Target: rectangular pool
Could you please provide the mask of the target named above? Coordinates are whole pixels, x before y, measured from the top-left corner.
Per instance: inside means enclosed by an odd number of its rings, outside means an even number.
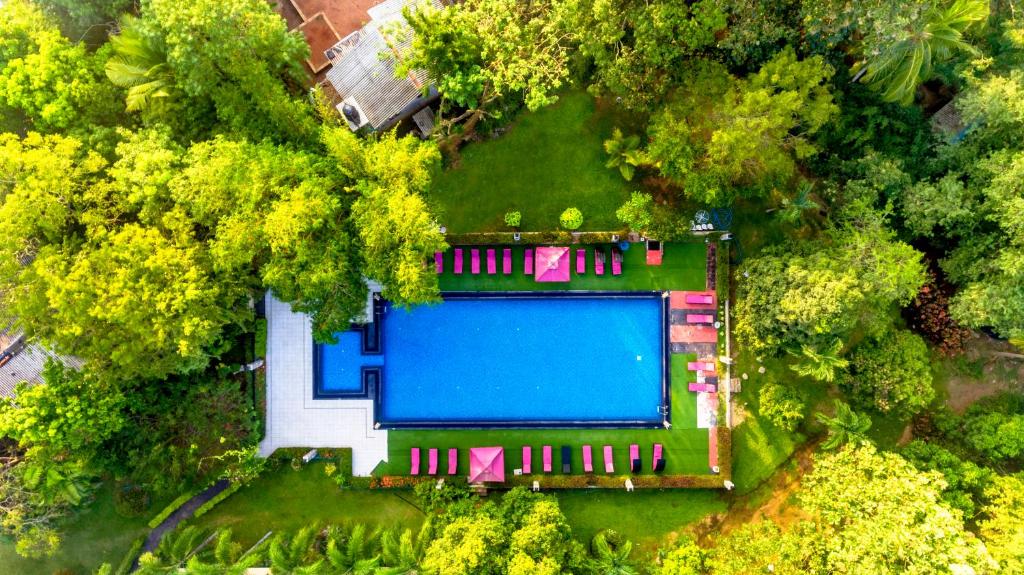
[[[665,304],[660,293],[590,294],[554,293],[540,294],[517,293],[488,296],[477,294],[446,294],[444,303],[405,310],[388,306],[382,318],[383,373],[376,395],[376,421],[385,427],[659,426],[667,407]]]

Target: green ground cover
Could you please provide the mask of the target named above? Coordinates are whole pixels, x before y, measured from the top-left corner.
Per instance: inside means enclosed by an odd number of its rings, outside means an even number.
[[[461,275],[453,274],[454,256],[451,248],[444,256],[444,272],[439,279],[441,291],[504,291],[571,290],[631,291],[670,290],[705,290],[706,260],[706,245],[702,242],[664,243],[663,263],[659,266],[646,265],[646,250],[642,244],[634,244],[623,252],[622,275],[616,276],[611,275],[610,246],[604,245],[607,257],[604,276],[596,276],[593,270],[594,246],[571,246],[571,278],[569,283],[539,283],[524,274],[524,252],[527,246],[514,246],[512,274],[502,275],[502,246],[495,246],[498,273],[491,275],[486,273],[486,246],[481,246],[481,274],[470,274],[470,250],[464,247],[464,269]],[[580,275],[575,274],[575,249],[587,248],[586,274]]]
[[[562,95],[558,103],[532,113],[525,113],[499,139],[467,145],[462,151],[459,165],[442,173],[433,184],[430,199],[441,223],[452,233],[460,233],[508,229],[502,219],[507,210],[516,209],[522,213],[521,230],[529,231],[558,229],[560,212],[571,206],[579,208],[585,217],[581,230],[614,230],[622,227],[613,212],[628,199],[630,191],[639,188],[623,179],[618,171],[604,167],[607,157],[603,149],[603,141],[612,135],[613,117],[596,109],[595,100],[584,91],[571,91]]]
[[[115,513],[112,488],[109,484],[103,486],[97,493],[94,501],[62,526],[62,544],[57,554],[52,557],[43,559],[27,559],[16,555],[13,543],[0,538],[0,573],[23,575],[49,575],[64,569],[77,574],[90,574],[101,564],[105,562],[117,566],[133,540],[148,533],[147,523],[150,513],[137,518],[125,518]],[[155,514],[167,501],[159,501],[150,506],[150,512]]]
[[[707,515],[725,511],[727,506],[719,490],[641,490],[630,493],[624,491],[600,489],[557,491],[558,502],[573,529],[573,535],[585,543],[602,529],[612,528],[643,547],[654,547],[664,543],[665,536],[701,519]]]

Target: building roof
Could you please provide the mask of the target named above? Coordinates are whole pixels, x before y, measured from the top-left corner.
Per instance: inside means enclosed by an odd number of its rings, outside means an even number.
[[[0,397],[13,397],[15,386],[24,381],[34,384],[42,383],[42,372],[48,359],[53,359],[75,369],[80,369],[83,364],[82,359],[55,353],[36,343],[27,342],[21,331],[14,326],[14,318],[0,308]]]
[[[431,82],[425,72],[416,70],[400,78],[395,77],[396,64],[401,54],[411,46],[412,33],[394,33],[405,27],[402,10],[406,5],[415,8],[416,0],[388,0],[368,10],[372,18],[365,27],[343,40],[340,44],[350,44],[332,59],[332,68],[326,73],[326,78],[342,98],[344,104],[353,105],[360,113],[360,123],[350,123],[355,129],[367,124],[374,129],[378,129],[400,113],[415,100],[423,95],[424,89]],[[439,0],[431,0],[436,9],[441,7]]]

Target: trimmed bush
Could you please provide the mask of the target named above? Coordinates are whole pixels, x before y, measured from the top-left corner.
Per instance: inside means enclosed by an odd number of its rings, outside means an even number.
[[[188,492],[182,494],[170,503],[157,515],[151,519],[147,525],[152,529],[158,526],[180,507],[196,494],[193,492]]]
[[[242,483],[234,483],[197,508],[193,515],[193,518],[198,518],[208,512],[225,499],[229,497],[242,487]]]
[[[131,571],[134,562],[139,555],[145,542],[146,537],[139,537],[133,541],[130,547],[123,557],[120,563],[114,573],[116,575],[128,575]]]
[[[522,216],[520,211],[516,210],[508,211],[504,216],[504,221],[506,225],[513,228],[517,228],[521,223]]]
[[[132,484],[118,485],[114,492],[114,503],[115,509],[119,515],[126,517],[137,517],[142,515],[148,510],[151,501],[149,492],[140,485]]]
[[[560,223],[562,227],[570,231],[578,229],[583,224],[583,214],[577,207],[569,207],[560,215]]]

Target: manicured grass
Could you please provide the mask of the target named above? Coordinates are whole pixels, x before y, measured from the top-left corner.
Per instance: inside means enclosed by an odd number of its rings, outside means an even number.
[[[24,575],[49,575],[65,568],[76,574],[91,574],[104,562],[117,566],[133,540],[148,533],[146,525],[150,513],[156,513],[166,501],[154,502],[148,514],[137,518],[124,518],[114,511],[113,488],[106,484],[97,494],[94,502],[70,519],[62,528],[62,546],[55,556],[44,559],[25,559],[15,553],[13,543],[0,539],[0,573]]]
[[[471,144],[462,149],[460,165],[440,175],[433,184],[430,199],[439,213],[439,221],[452,233],[505,230],[503,217],[507,210],[516,209],[522,213],[521,230],[529,231],[558,229],[560,212],[571,206],[579,208],[585,217],[581,230],[614,230],[622,227],[613,213],[638,186],[625,181],[618,171],[604,167],[607,158],[602,141],[612,136],[613,118],[608,114],[595,110],[595,100],[584,91],[569,91],[556,104],[533,113],[525,113],[499,139]]]
[[[329,523],[360,522],[372,525],[418,528],[425,515],[409,501],[414,501],[411,493],[385,490],[339,489],[325,473],[323,462],[314,462],[297,471],[285,463],[278,469],[267,472],[198,519],[195,524],[206,528],[231,527],[236,540],[243,545],[252,545],[268,531],[293,531],[312,522]]]
[[[586,544],[599,530],[613,528],[627,538],[645,547],[663,544],[665,536],[703,518],[707,515],[726,511],[727,505],[717,490],[640,490],[633,492],[591,489],[583,490],[561,491],[557,493],[560,506],[573,529],[573,535]]]
[[[524,275],[524,253],[526,246],[512,246],[512,274],[502,275],[502,246],[495,246],[498,273],[491,275],[486,273],[486,246],[480,246],[481,274],[470,274],[471,248],[463,247],[464,268],[461,275],[453,274],[454,254],[450,248],[444,255],[444,272],[439,279],[441,291],[505,291],[573,290],[630,291],[675,290],[705,290],[706,262],[706,245],[702,242],[664,243],[663,263],[659,266],[647,266],[646,261],[646,248],[641,244],[634,244],[623,252],[622,274],[614,277],[611,272],[610,247],[605,245],[606,258],[605,275],[597,276],[593,269],[594,248],[590,246],[571,246],[571,278],[569,283],[537,283],[532,276]],[[575,274],[576,249],[586,248],[587,265],[585,275]]]

